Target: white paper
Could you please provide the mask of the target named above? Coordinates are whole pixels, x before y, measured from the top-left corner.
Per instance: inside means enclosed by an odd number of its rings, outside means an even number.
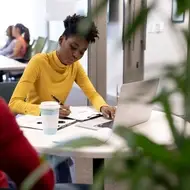
[[[69,118],[74,119],[79,121],[83,121],[91,118],[96,116],[100,114],[100,112],[98,112],[91,108],[87,107],[70,107],[71,113],[68,117]]]
[[[43,130],[42,120],[41,116],[25,115],[21,116],[20,116],[16,118],[16,120],[18,124],[22,129],[22,127],[25,128],[30,128],[39,130]],[[65,126],[71,124],[75,122],[75,120],[63,119],[59,119],[59,121],[65,121],[63,122],[65,123],[61,124],[58,125],[58,129],[63,126]],[[40,124],[37,123],[40,122]]]

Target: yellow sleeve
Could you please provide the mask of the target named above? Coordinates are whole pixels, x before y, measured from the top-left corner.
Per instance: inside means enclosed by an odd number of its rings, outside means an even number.
[[[107,103],[105,101],[95,89],[93,85],[85,72],[82,66],[79,62],[76,62],[77,68],[77,72],[75,81],[80,87],[88,98],[92,104],[95,108],[96,109],[99,111],[102,106],[107,105]]]
[[[25,114],[40,115],[40,112],[39,105],[29,103],[25,102],[25,98],[26,99],[28,94],[32,88],[36,80],[38,79],[40,71],[40,66],[39,66],[42,61],[44,61],[43,56],[42,57],[39,53],[38,55],[34,56],[29,62],[23,74],[14,91],[10,101],[9,104],[11,111],[17,114]]]

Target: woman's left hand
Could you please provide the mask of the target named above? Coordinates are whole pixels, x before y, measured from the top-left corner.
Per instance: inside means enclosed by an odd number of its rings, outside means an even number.
[[[100,110],[105,118],[110,119],[114,120],[113,119],[115,118],[115,114],[116,108],[111,106],[102,106]]]

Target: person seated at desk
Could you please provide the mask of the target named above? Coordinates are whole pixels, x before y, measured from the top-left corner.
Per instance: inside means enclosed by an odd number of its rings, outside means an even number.
[[[16,40],[13,36],[12,34],[13,26],[9,26],[6,31],[6,36],[7,34],[8,39],[4,47],[0,49],[0,55],[6,56],[10,56],[13,52],[16,42]]]
[[[115,112],[115,108],[108,105],[95,89],[88,77],[79,61],[82,58],[90,43],[94,43],[98,37],[98,31],[93,21],[91,24],[91,26],[85,35],[82,36],[77,29],[79,24],[82,20],[86,19],[86,17],[74,14],[73,16],[68,16],[64,22],[65,30],[59,39],[59,46],[58,50],[48,53],[41,53],[34,56],[29,62],[23,74],[14,91],[9,104],[10,109],[16,114],[31,114],[36,116],[40,115],[40,111],[39,104],[44,101],[54,101],[53,96],[57,98],[63,105],[72,88],[74,81],[78,84],[86,95],[92,104],[97,110],[102,112],[105,117],[114,118]],[[70,114],[70,110],[68,106],[62,105],[60,109],[60,117],[63,118]],[[56,174],[63,177],[64,173],[60,175],[61,171]],[[64,182],[61,180],[57,182]]]
[[[37,153],[24,136],[22,132],[19,128],[13,115],[10,111],[4,100],[0,98],[0,136],[0,188],[8,188],[9,184],[8,185],[8,180],[6,174],[15,182],[18,189],[25,178],[38,167],[41,163]],[[54,174],[51,168],[36,184],[32,189],[50,190],[54,190]]]
[[[27,51],[28,46],[30,41],[30,34],[28,28],[26,27],[22,24],[19,23],[17,24],[13,27],[12,33],[16,40],[16,42],[15,46],[13,50],[13,53],[8,57],[11,58],[18,60],[21,59],[21,61],[24,57]]]
[[[16,44],[16,39],[13,37],[12,32],[14,26],[9,26],[6,31],[6,33],[8,37],[8,39],[4,47],[0,49],[0,55],[6,56],[8,57],[13,54],[13,51]],[[4,71],[0,71],[0,82],[3,82],[3,76],[5,73]]]
[[[94,43],[98,35],[98,31],[93,21],[89,30],[85,36],[81,36],[77,29],[77,27],[80,21],[86,18],[86,17],[74,14],[73,16],[68,16],[64,22],[65,30],[59,39],[59,46],[60,44],[59,50],[48,53],[41,53],[34,56],[29,62],[21,78],[16,87],[9,103],[9,106],[12,111],[17,114],[25,114],[40,115],[40,111],[39,104],[44,101],[54,101],[53,96],[54,96],[63,104],[70,92],[74,82],[75,82],[79,85],[95,108],[100,111],[106,116],[114,117],[115,112],[115,108],[108,105],[100,95],[96,91],[78,60],[82,58],[90,43]],[[64,117],[70,114],[69,108],[63,105],[60,111],[60,117]]]

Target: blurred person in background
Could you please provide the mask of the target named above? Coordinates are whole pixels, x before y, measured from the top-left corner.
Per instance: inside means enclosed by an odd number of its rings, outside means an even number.
[[[14,26],[11,25],[7,28],[6,33],[6,34],[8,38],[6,43],[3,47],[3,48],[0,49],[0,55],[6,56],[8,57],[12,55],[16,44],[16,40],[13,35],[12,32]],[[2,76],[4,75],[2,74],[6,74],[2,71],[0,71],[0,82],[4,81],[3,80]]]
[[[12,32],[14,25],[13,27],[12,25],[8,27],[6,31],[6,34],[8,38],[6,43],[3,48],[0,49],[0,55],[9,56],[12,54],[13,54],[14,46],[15,48],[16,41],[13,35],[12,36]]]
[[[8,57],[15,59],[20,59],[24,58],[25,54],[26,54],[27,50],[30,40],[30,36],[29,29],[22,24],[19,23],[17,24],[13,27],[12,33],[16,40],[16,42],[15,46],[13,50],[13,53]]]

